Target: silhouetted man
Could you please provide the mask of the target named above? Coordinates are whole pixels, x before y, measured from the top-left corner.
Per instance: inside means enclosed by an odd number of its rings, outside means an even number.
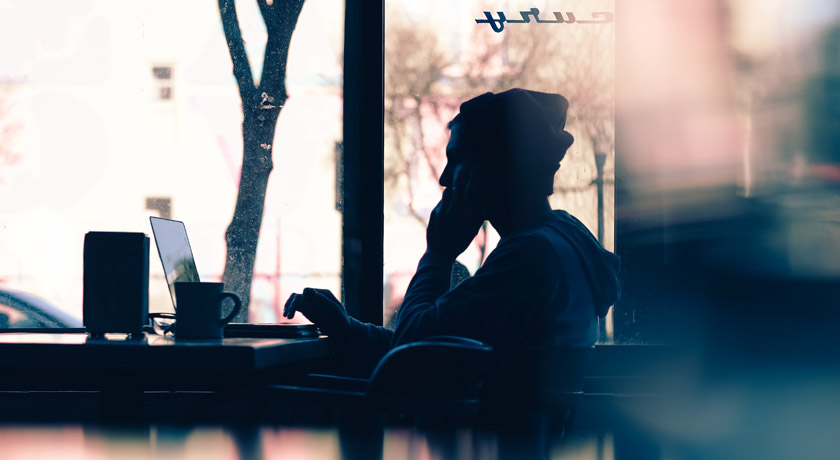
[[[394,330],[364,323],[348,316],[339,301],[327,290],[307,289],[301,294],[293,294],[286,303],[285,316],[291,318],[298,310],[335,341],[338,349],[372,366],[392,347],[436,335],[455,335],[483,341],[502,352],[528,348],[560,346],[581,347],[593,345],[597,337],[597,317],[605,315],[618,296],[618,257],[603,249],[582,223],[564,211],[552,211],[547,198],[553,193],[554,174],[574,138],[564,130],[568,102],[560,95],[515,89],[496,94],[487,93],[461,104],[459,114],[449,123],[450,137],[446,151],[448,162],[439,180],[444,189],[441,200],[432,212],[427,229],[427,248],[397,313]],[[454,260],[469,246],[485,220],[489,221],[502,237],[496,248],[472,277],[450,290],[450,278]]]

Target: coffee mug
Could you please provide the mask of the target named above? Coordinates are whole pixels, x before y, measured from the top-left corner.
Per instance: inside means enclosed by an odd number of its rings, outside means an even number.
[[[175,282],[176,304],[176,313],[175,334],[176,338],[206,339],[219,339],[223,337],[223,327],[231,321],[241,309],[241,301],[236,294],[229,292],[223,292],[224,284],[212,282]],[[226,298],[231,298],[234,302],[234,309],[225,317],[221,319],[221,303]]]

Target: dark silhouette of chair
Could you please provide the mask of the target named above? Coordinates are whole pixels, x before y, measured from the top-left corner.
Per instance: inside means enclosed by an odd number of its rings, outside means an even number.
[[[452,427],[468,427],[496,435],[500,458],[545,459],[553,443],[563,439],[570,428],[583,393],[584,378],[594,348],[559,348],[522,350],[513,355],[505,355],[478,341],[453,336],[437,336],[397,347],[382,358],[369,378],[364,379],[322,374],[309,374],[267,386],[257,405],[259,411],[252,420],[272,423],[338,426],[342,458],[382,458],[384,426],[412,426],[440,439],[449,439]],[[288,412],[292,405],[298,416],[290,419],[273,411],[272,407]]]
[[[368,379],[363,379],[321,374],[310,374],[279,384],[268,385],[265,396],[269,401],[285,401],[312,408],[316,406],[348,411],[355,413],[362,412],[384,414],[388,422],[412,422],[423,416],[442,416],[448,420],[456,420],[479,414],[481,388],[493,362],[492,347],[471,339],[452,336],[435,336],[419,341],[399,346],[388,352],[380,361]]]
[[[479,412],[481,388],[493,360],[492,347],[471,339],[451,336],[436,336],[394,348],[382,358],[368,379],[364,379],[321,374],[309,374],[291,379],[285,383],[266,386],[259,405],[264,423],[301,424],[300,418],[268,413],[273,405],[288,412],[291,404],[302,410],[304,424],[327,424],[338,427],[341,457],[349,459],[382,459],[385,426],[411,426],[433,431],[446,427],[459,426],[469,423]],[[321,414],[315,421],[311,418],[312,412]]]
[[[401,412],[449,415],[473,415],[478,413],[480,405],[480,391],[492,361],[492,347],[475,340],[451,336],[437,336],[395,348],[382,359],[374,371],[367,386],[366,394],[387,408],[399,408]]]

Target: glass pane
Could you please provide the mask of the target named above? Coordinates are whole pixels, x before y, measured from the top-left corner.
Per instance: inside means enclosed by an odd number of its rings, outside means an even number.
[[[225,259],[225,231],[233,216],[243,152],[242,109],[216,2],[188,1],[105,2],[76,0],[51,4],[47,15],[41,3],[13,0],[0,3],[0,39],[17,45],[5,48],[0,75],[0,288],[37,294],[50,304],[80,320],[82,312],[82,261],[84,234],[91,230],[144,232],[152,236],[147,216],[154,215],[185,221],[202,281],[221,280]],[[274,321],[288,294],[306,284],[339,291],[341,220],[335,205],[335,145],[341,141],[343,4],[340,0],[307,0],[300,15],[288,56],[287,79],[288,98],[275,129],[273,161],[252,287],[251,321]],[[237,2],[238,13],[255,80],[259,83],[266,32],[256,2]],[[153,241],[150,256],[150,311],[172,311],[171,302]]]
[[[487,91],[498,92],[515,87],[561,94],[571,101],[566,129],[576,138],[555,178],[555,193],[549,198],[553,208],[566,210],[580,219],[611,251],[614,245],[614,48],[614,24],[572,24],[569,12],[581,20],[593,17],[593,13],[614,12],[613,0],[594,1],[420,2],[386,1],[385,55],[386,138],[385,197],[385,313],[386,323],[400,302],[425,246],[425,228],[430,212],[441,196],[438,178],[445,164],[445,147],[448,140],[447,122],[456,114],[460,103]],[[499,240],[498,236],[489,224],[459,259],[473,274]],[[476,19],[485,19],[485,10],[497,19],[500,10],[511,19],[520,18],[523,10],[530,23],[507,24],[499,33],[488,23],[476,23]],[[536,7],[541,20],[555,20],[557,11],[567,23],[538,23],[531,14]]]
[[[747,354],[773,347],[777,350],[819,350],[830,341],[832,326],[840,265],[838,261],[838,191],[840,160],[837,154],[838,127],[837,106],[840,7],[836,1],[818,0],[794,3],[787,0],[698,2],[671,2],[667,0],[617,1],[618,53],[617,105],[620,116],[619,152],[621,211],[619,242],[622,252],[626,290],[615,320],[616,341],[714,344],[732,363],[739,358],[729,352],[749,343]]]

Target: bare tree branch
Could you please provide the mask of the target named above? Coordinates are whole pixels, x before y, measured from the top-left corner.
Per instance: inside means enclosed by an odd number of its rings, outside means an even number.
[[[250,65],[244,45],[234,0],[219,0],[219,7],[224,33],[231,58],[233,66],[233,73],[236,80],[243,103],[254,98],[256,90]]]
[[[276,9],[273,1],[261,0],[256,0],[261,13],[267,32],[269,36],[273,35],[278,24]]]
[[[303,0],[291,0],[283,1],[275,0],[272,5],[263,5],[266,0],[259,0],[268,32],[268,36],[260,84],[260,92],[265,93],[270,97],[275,99],[275,105],[280,106],[284,105],[287,98],[285,84],[286,64],[292,35],[303,6]]]

